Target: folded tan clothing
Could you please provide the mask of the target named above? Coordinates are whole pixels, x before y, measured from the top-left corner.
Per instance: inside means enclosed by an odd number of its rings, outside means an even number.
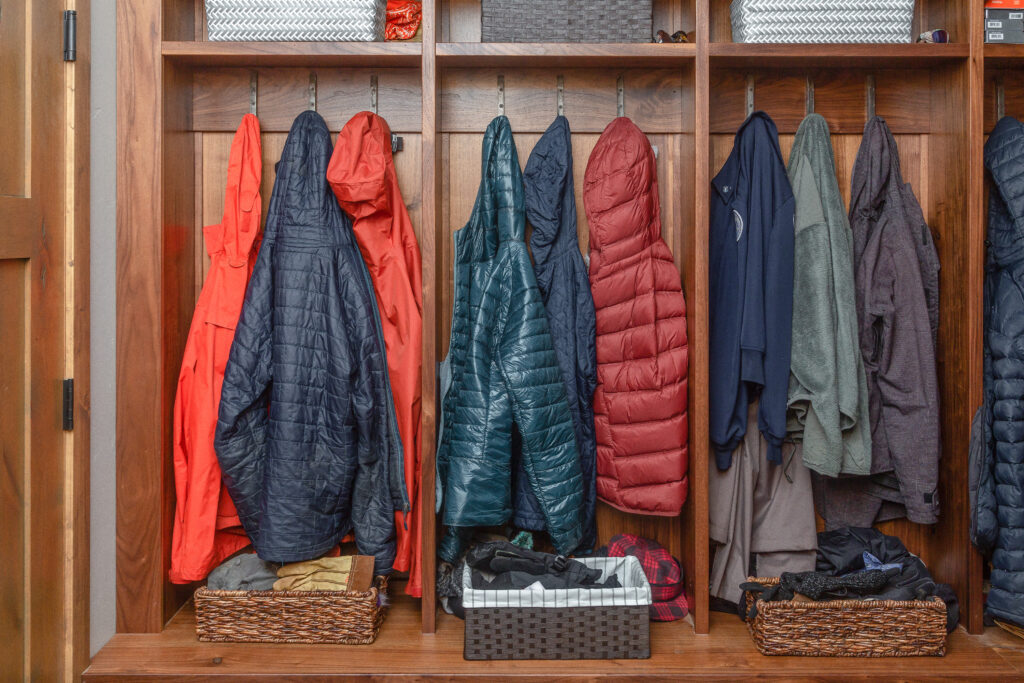
[[[374,557],[370,556],[345,556],[347,557],[325,558],[283,566],[278,572],[279,579],[274,583],[273,590],[310,590],[352,591],[365,592],[371,587],[373,580]]]
[[[281,567],[277,573],[278,577],[298,575],[303,576],[318,571],[341,572],[348,572],[352,565],[353,556],[341,556],[337,557],[325,557],[307,561],[288,564]]]

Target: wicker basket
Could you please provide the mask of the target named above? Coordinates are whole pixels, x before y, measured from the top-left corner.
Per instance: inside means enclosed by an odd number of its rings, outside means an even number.
[[[384,619],[386,608],[381,604],[380,593],[386,592],[386,581],[379,577],[376,586],[365,592],[333,591],[221,591],[199,588],[194,595],[197,634],[200,641],[233,642],[357,644],[368,644],[374,642]]]
[[[800,601],[757,601],[757,616],[747,620],[748,629],[759,651],[764,655],[868,657],[939,656],[945,655],[947,617],[945,604],[942,599],[934,596],[927,601],[874,601],[870,600]],[[778,583],[779,578],[752,578],[747,580],[770,586]],[[749,592],[747,598],[747,613],[754,598]]]
[[[509,590],[473,590],[470,578],[470,569],[466,569],[463,580],[463,604],[465,608],[465,630],[464,657],[469,660],[546,659],[637,659],[650,657],[649,622],[650,586],[636,557],[617,558],[586,558],[579,561],[589,566],[602,568],[603,578],[614,573],[619,577],[622,588],[605,589]]]
[[[205,0],[208,35],[210,41],[383,41],[385,37],[386,11],[387,0]]]
[[[741,43],[911,43],[914,0],[733,0],[730,7],[733,41]]]
[[[481,38],[483,42],[546,42],[643,43],[652,41],[652,0],[481,0]]]

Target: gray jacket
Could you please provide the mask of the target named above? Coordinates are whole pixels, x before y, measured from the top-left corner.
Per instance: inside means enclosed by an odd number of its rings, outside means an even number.
[[[935,350],[938,321],[938,258],[931,233],[910,185],[902,180],[896,143],[884,120],[875,116],[867,125],[854,168],[850,218],[854,239],[854,256],[860,341],[869,390],[873,448],[871,477],[842,480],[820,479],[822,507],[820,511],[830,529],[842,526],[869,526],[872,522],[905,514],[912,523],[934,524],[939,514],[937,488],[940,452],[939,403]]]
[[[811,470],[833,477],[843,474],[866,475],[871,473],[871,439],[867,382],[859,345],[854,276],[852,234],[836,176],[834,157],[827,123],[821,115],[811,114],[803,121],[795,137],[789,161],[788,173],[796,201],[793,312],[793,330],[787,428],[791,439],[803,441],[803,461]]]

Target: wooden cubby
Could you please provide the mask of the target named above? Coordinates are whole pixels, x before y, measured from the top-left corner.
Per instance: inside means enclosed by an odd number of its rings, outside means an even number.
[[[956,587],[965,621],[973,633],[981,629],[982,564],[968,539],[967,447],[970,419],[981,398],[981,289],[984,242],[983,133],[992,127],[996,77],[1005,83],[1007,113],[1024,114],[1019,66],[1024,64],[1024,48],[982,45],[982,3],[919,0],[913,29],[946,28],[954,42],[943,45],[751,45],[730,43],[728,0],[655,0],[654,28],[693,32],[690,44],[480,43],[480,0],[425,0],[421,43],[224,43],[207,41],[202,0],[135,0],[118,4],[117,505],[117,618],[120,632],[159,632],[193,590],[167,583],[174,492],[171,459],[171,416],[181,353],[206,266],[201,227],[219,219],[230,139],[256,85],[264,155],[263,202],[269,202],[275,163],[293,118],[308,106],[315,82],[315,106],[335,133],[355,112],[370,108],[370,78],[377,76],[379,111],[406,143],[394,159],[423,255],[424,317],[423,442],[424,540],[422,629],[431,633],[435,627],[433,481],[436,384],[433,370],[446,353],[451,311],[451,236],[469,217],[479,180],[481,135],[498,110],[497,81],[503,78],[505,110],[515,133],[521,164],[556,114],[556,82],[563,77],[565,113],[572,127],[581,248],[586,248],[588,231],[581,190],[586,161],[601,131],[617,114],[617,82],[622,78],[625,110],[657,147],[663,233],[682,275],[688,310],[689,349],[690,494],[679,519],[628,515],[600,506],[599,536],[629,531],[659,540],[683,561],[697,633],[708,633],[708,260],[709,182],[731,150],[733,135],[746,116],[748,79],[753,81],[755,107],[769,113],[779,126],[784,155],[805,112],[808,84],[813,83],[815,108],[831,125],[841,186],[848,195],[849,177],[867,114],[867,83],[874,82],[876,112],[887,119],[900,144],[904,173],[920,200],[941,256],[941,324],[939,346],[943,448],[940,523],[929,528],[901,521],[882,525],[923,558],[938,579]]]

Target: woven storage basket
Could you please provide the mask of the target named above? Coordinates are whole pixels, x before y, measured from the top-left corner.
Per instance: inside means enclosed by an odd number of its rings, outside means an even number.
[[[379,593],[386,592],[386,580],[379,578],[376,586],[365,592],[345,591],[221,591],[199,588],[194,595],[197,634],[200,641],[235,642],[360,644],[374,643],[387,609],[380,604]]]
[[[947,616],[945,602],[934,596],[927,601],[897,601],[841,600],[814,602],[757,600],[757,616],[747,620],[748,629],[760,653],[766,655],[865,657],[940,656],[945,654]],[[747,580],[770,586],[778,583],[779,578],[752,578]],[[745,599],[748,613],[754,597],[748,593]]]
[[[481,0],[481,38],[483,42],[550,42],[569,43],[576,42],[615,43],[652,42],[652,0]]]
[[[214,41],[384,41],[387,0],[205,0],[208,39]]]
[[[743,43],[909,43],[911,39],[914,0],[733,0],[730,7],[733,41]]]
[[[465,609],[465,630],[464,657],[468,660],[529,659],[633,659],[650,658],[649,622],[650,586],[636,557],[617,558],[587,558],[579,560],[588,566],[602,568],[603,577],[616,573],[623,588],[612,589],[502,590],[473,590],[468,566],[463,577],[463,605]]]

